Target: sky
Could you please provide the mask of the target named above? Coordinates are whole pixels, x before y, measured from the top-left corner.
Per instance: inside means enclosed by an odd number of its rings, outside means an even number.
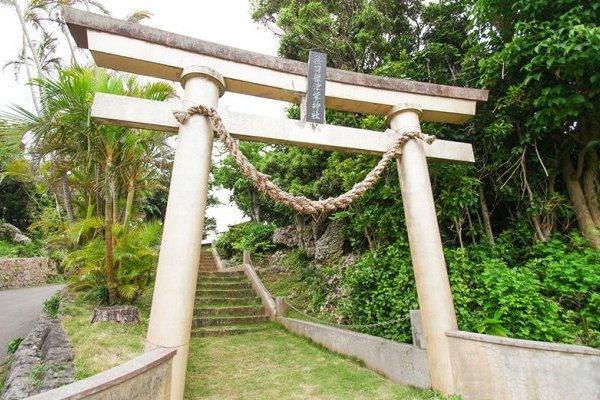
[[[136,10],[148,10],[154,15],[148,20],[144,20],[143,24],[169,31],[265,54],[276,55],[279,40],[270,30],[252,21],[249,0],[221,0],[217,1],[207,0],[171,0],[166,2],[157,0],[100,0],[115,18],[124,18]],[[17,57],[21,44],[21,29],[15,12],[6,6],[0,6],[0,37],[4,38],[0,43],[0,67]],[[4,110],[11,104],[17,104],[33,110],[30,92],[24,74],[17,81],[11,68],[0,69],[0,110]],[[220,104],[235,110],[270,116],[282,116],[286,103],[232,93],[226,93],[220,100]],[[243,221],[243,215],[235,206],[228,204],[228,191],[218,189],[215,193],[223,205],[207,209],[207,216],[216,218],[218,232],[226,230],[229,225]],[[68,59],[67,49],[63,48],[60,52],[64,58]],[[22,5],[26,0],[18,0]],[[180,85],[175,83],[176,88],[180,89]]]

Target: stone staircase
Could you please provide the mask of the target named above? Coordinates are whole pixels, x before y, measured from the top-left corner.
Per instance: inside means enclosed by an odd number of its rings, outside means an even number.
[[[268,318],[259,298],[252,288],[248,279],[242,271],[220,272],[210,250],[202,250],[198,277],[192,334],[198,336],[218,336],[242,333],[264,329]]]

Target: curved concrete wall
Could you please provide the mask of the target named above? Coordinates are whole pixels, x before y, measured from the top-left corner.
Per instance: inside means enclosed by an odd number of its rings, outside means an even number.
[[[600,400],[600,351],[589,347],[522,340],[458,331],[447,333],[452,357],[452,366],[456,388],[465,400],[532,400],[536,399],[553,400],[575,399],[580,400]]]
[[[168,349],[157,349],[140,356],[128,362],[91,377],[65,386],[30,397],[29,400],[68,400],[83,399],[98,400],[102,399],[121,400],[141,399],[148,400],[168,400],[170,393],[171,369],[172,359],[177,351]]]

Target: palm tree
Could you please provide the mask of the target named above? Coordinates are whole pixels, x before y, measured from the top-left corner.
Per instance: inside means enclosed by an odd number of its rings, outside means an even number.
[[[37,58],[36,53],[36,47],[34,46],[34,42],[30,33],[29,28],[26,22],[25,16],[19,3],[18,0],[0,0],[0,4],[6,5],[13,8],[19,20],[24,37],[31,54],[32,60],[33,60],[38,72],[38,76],[43,76],[43,70],[41,61]]]
[[[91,105],[95,92],[101,92],[142,97],[157,100],[166,100],[174,95],[174,89],[168,84],[161,82],[142,84],[135,78],[91,68],[71,68],[59,72],[57,79],[49,78],[37,79],[35,83],[39,89],[44,107],[40,116],[18,107],[13,108],[13,112],[5,115],[12,129],[19,128],[22,133],[28,132],[32,135],[35,149],[41,158],[54,161],[56,175],[73,176],[73,183],[78,193],[79,215],[88,214],[88,210],[95,209],[98,216],[103,216],[105,272],[110,304],[116,302],[119,296],[116,290],[116,272],[114,258],[113,226],[126,222],[125,229],[131,220],[136,194],[151,189],[160,182],[158,168],[159,157],[169,156],[171,152],[165,141],[166,136],[152,132],[139,131],[117,126],[99,125],[90,120]],[[123,213],[119,213],[119,208],[124,202],[125,208]]]

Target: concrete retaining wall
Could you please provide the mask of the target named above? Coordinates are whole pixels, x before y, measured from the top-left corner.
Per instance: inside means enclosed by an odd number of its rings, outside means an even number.
[[[274,318],[276,313],[275,306],[275,302],[272,296],[266,288],[260,279],[253,267],[251,263],[249,253],[246,251],[244,251],[243,256],[243,266],[245,274],[251,282],[251,285],[255,292],[260,296],[263,307],[264,306],[267,313],[272,319]]]
[[[35,257],[31,258],[0,258],[0,289],[7,289],[40,285],[47,283],[57,275],[56,262],[50,258],[40,257]]]
[[[126,363],[94,376],[29,398],[31,400],[68,400],[83,399],[98,400],[102,399],[119,400],[143,399],[148,400],[168,400],[170,395],[171,367],[173,357],[177,351],[166,349],[157,349],[140,356]]]
[[[447,333],[450,344],[453,372],[457,392],[466,400],[532,400],[536,399],[553,400],[575,399],[580,400],[600,400],[600,351],[588,347],[513,339],[458,331]]]
[[[279,316],[278,320],[289,330],[299,335],[307,337],[314,341],[335,352],[356,358],[364,362],[367,367],[385,376],[395,382],[422,388],[431,388],[426,352],[412,345],[392,341],[378,337],[323,325]]]

